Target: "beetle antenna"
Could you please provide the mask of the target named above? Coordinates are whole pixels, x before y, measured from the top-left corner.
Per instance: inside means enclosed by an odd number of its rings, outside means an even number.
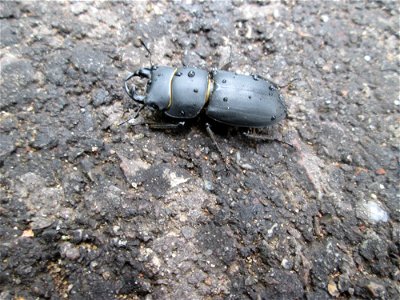
[[[139,40],[143,47],[145,48],[149,55],[149,58],[151,67],[153,67],[152,59],[152,55],[150,51],[146,45],[140,37]]]

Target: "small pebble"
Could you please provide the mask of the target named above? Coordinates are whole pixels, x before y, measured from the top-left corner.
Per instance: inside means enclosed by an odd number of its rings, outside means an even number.
[[[365,219],[373,223],[382,222],[387,222],[389,218],[388,213],[383,209],[379,203],[372,200],[362,204],[360,207],[360,216]]]
[[[335,282],[331,281],[330,283],[329,281],[328,287],[328,291],[331,296],[336,297],[340,295],[339,291],[338,290]]]
[[[329,21],[329,16],[327,15],[321,15],[321,21],[323,21],[325,23]]]
[[[364,56],[364,60],[368,62],[371,61],[371,57],[369,55],[365,55],[367,56]]]
[[[212,182],[208,180],[204,180],[204,188],[209,191],[212,191],[214,188]]]
[[[186,226],[184,226],[181,230],[182,234],[186,239],[190,239],[194,237],[194,232],[193,228]]]

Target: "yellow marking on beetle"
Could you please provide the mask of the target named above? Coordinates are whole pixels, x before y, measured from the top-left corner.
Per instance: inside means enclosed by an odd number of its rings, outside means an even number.
[[[212,82],[210,78],[208,78],[207,93],[206,91],[205,102],[206,104],[209,100],[209,98],[211,91],[210,92],[211,88],[212,83],[211,85]]]
[[[178,69],[176,67],[170,79],[169,85],[170,89],[170,97],[169,102],[167,108],[167,110],[171,107],[172,103],[172,81]]]

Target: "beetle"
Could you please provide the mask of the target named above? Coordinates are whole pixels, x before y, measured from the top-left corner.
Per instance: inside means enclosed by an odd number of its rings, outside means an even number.
[[[175,128],[185,124],[185,120],[196,118],[202,111],[210,118],[220,123],[236,127],[259,128],[269,127],[283,120],[287,115],[287,107],[278,85],[260,75],[242,75],[225,70],[212,69],[211,71],[186,66],[177,68],[166,66],[156,66],[152,64],[151,53],[142,40],[140,41],[150,55],[150,67],[141,68],[130,74],[124,81],[125,90],[131,99],[140,104],[133,118],[137,116],[143,107],[148,106],[163,113],[169,117],[178,120],[178,124],[168,124],[151,127],[156,128]],[[129,88],[128,81],[135,77],[147,80],[144,94],[139,94],[134,83]],[[207,132],[223,158],[224,156],[217,143],[214,134],[207,122],[206,126]],[[246,134],[247,136],[259,139],[275,140],[294,147],[286,142],[271,138]]]
[[[285,118],[287,114],[287,108],[283,97],[277,85],[270,81],[258,75],[243,75],[223,70],[213,70],[209,72],[202,69],[191,67],[184,67],[176,68],[165,66],[152,66],[139,69],[129,75],[125,81],[125,89],[128,95],[136,102],[163,112],[167,116],[179,120],[195,119],[203,110],[208,117],[218,122],[237,127],[262,128],[276,124]],[[143,96],[138,93],[134,84],[129,87],[127,82],[134,77],[147,79],[146,92]]]

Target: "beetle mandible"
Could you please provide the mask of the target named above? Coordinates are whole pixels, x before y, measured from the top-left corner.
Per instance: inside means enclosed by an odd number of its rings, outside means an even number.
[[[287,107],[278,86],[274,83],[258,75],[242,75],[224,70],[214,69],[210,72],[194,67],[185,67],[176,68],[165,66],[153,66],[151,59],[151,53],[142,40],[139,40],[150,55],[150,67],[141,68],[130,74],[125,80],[125,91],[134,101],[141,104],[136,110],[134,118],[138,115],[141,109],[146,106],[161,111],[166,115],[180,121],[176,124],[153,125],[152,128],[175,128],[185,124],[184,120],[196,118],[204,110],[208,117],[218,122],[237,127],[258,128],[264,128],[276,124],[287,116]],[[133,83],[129,89],[128,82],[132,77],[138,77],[142,79],[147,79],[146,86],[146,91],[144,95],[138,93]],[[226,158],[218,145],[208,122],[206,126],[207,132],[223,158]],[[274,140],[294,147],[287,142],[258,135],[245,134],[246,136],[261,139]],[[225,67],[229,65],[230,61]]]

